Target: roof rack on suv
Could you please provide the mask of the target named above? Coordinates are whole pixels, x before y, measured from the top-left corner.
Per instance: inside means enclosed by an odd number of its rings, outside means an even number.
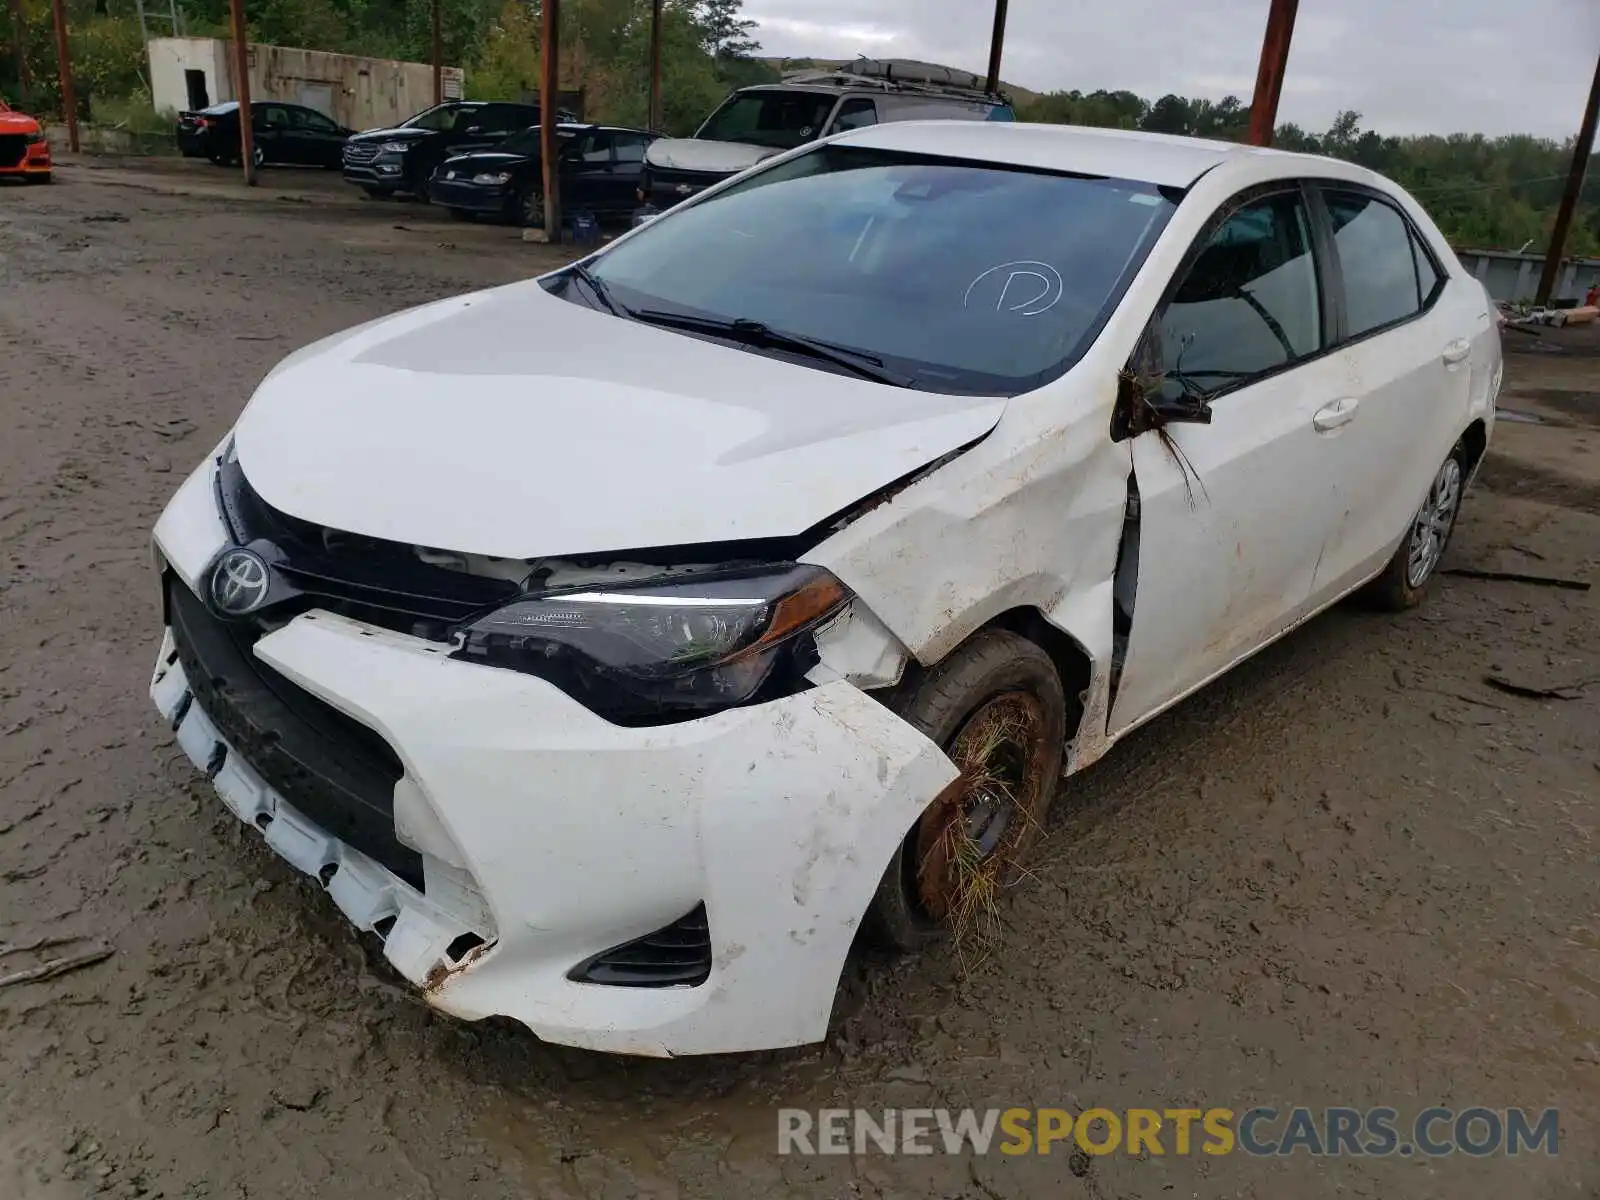
[[[906,59],[869,59],[865,57],[833,67],[807,69],[785,74],[782,82],[873,88],[890,91],[957,96],[1010,103],[1009,98],[999,91],[988,92],[983,78],[972,73],[940,65]]]

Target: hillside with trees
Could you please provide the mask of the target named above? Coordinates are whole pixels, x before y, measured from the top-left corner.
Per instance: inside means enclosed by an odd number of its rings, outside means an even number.
[[[1528,135],[1387,136],[1361,127],[1359,113],[1347,110],[1326,131],[1308,131],[1291,124],[1277,130],[1277,145],[1345,158],[1388,174],[1411,190],[1434,214],[1450,238],[1460,246],[1510,248],[1544,246],[1567,172],[1570,147]],[[662,55],[665,128],[686,135],[731,88],[779,79],[781,72],[813,61],[761,59],[758,31],[738,0],[665,0]],[[646,122],[650,0],[564,0],[561,86],[584,89],[590,118],[628,124]],[[255,41],[417,61],[428,59],[431,0],[244,0],[250,36]],[[170,129],[167,115],[152,112],[135,0],[67,0],[79,100],[90,120],[154,130]],[[465,68],[469,96],[512,97],[538,91],[540,0],[442,0],[446,60]],[[1024,120],[1114,127],[1240,140],[1248,123],[1248,103],[1232,95],[1218,101],[1167,95],[1151,101],[1127,91],[1017,92],[1018,117]],[[44,113],[59,109],[49,0],[19,0],[25,24],[24,44],[33,85],[26,102]],[[1568,248],[1578,254],[1600,254],[1600,174],[1593,170]],[[227,36],[227,0],[176,0],[186,34]],[[0,94],[16,97],[15,31],[0,21]],[[152,34],[167,32],[163,0],[145,0]]]

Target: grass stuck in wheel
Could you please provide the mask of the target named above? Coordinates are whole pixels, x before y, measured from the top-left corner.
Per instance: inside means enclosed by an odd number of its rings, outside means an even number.
[[[922,818],[918,839],[918,893],[927,914],[949,926],[958,953],[966,970],[980,963],[999,936],[1002,893],[1023,874],[1018,850],[1029,840],[1043,809],[1041,791],[1050,785],[1042,770],[1047,751],[1044,712],[1036,698],[1021,692],[1008,692],[990,699],[972,713],[948,747],[949,756],[960,771],[959,784]]]

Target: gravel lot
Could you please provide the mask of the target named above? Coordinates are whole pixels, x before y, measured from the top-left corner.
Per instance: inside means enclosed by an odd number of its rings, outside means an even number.
[[[964,971],[944,954],[850,971],[827,1046],[731,1060],[620,1061],[544,1046],[512,1026],[464,1026],[431,1014],[343,924],[329,902],[234,822],[181,755],[145,695],[161,630],[147,537],[162,504],[279,357],[318,336],[422,301],[535,273],[556,260],[509,230],[448,224],[414,206],[322,201],[331,181],[276,173],[247,201],[220,172],[65,168],[54,188],[0,188],[0,957],[0,977],[82,946],[19,950],[43,937],[100,940],[115,954],[57,979],[0,988],[0,1197],[55,1200],[91,1195],[229,1198],[786,1197],[1596,1197],[1600,1189],[1600,593],[1446,576],[1425,608],[1397,619],[1342,605],[1129,739],[1061,797],[1036,871],[991,958]],[[780,1158],[775,1153],[778,1106],[1288,1107],[1295,1105],[1561,1107],[1561,1154],[1478,1160],[1189,1157]],[[1511,339],[1507,405],[1543,420],[1502,424],[1448,564],[1600,581],[1600,331]],[[1486,685],[1489,673],[1531,685],[1596,680],[1567,699],[1519,698]]]

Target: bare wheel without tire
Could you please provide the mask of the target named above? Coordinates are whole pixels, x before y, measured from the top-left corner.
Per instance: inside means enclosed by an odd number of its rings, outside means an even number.
[[[1467,473],[1468,458],[1465,446],[1458,442],[1433,479],[1426,497],[1414,516],[1407,534],[1384,572],[1372,585],[1371,594],[1378,604],[1393,611],[1409,609],[1420,603],[1449,543],[1460,509]]]
[[[948,934],[960,945],[981,943],[994,935],[1002,893],[1021,877],[1027,852],[1038,839],[1059,776],[1067,727],[1067,705],[1056,668],[1044,649],[1015,633],[993,630],[980,634],[932,670],[898,709],[902,717],[944,748],[962,774],[928,807],[894,853],[866,915],[865,932],[873,942],[893,950],[912,951]]]

